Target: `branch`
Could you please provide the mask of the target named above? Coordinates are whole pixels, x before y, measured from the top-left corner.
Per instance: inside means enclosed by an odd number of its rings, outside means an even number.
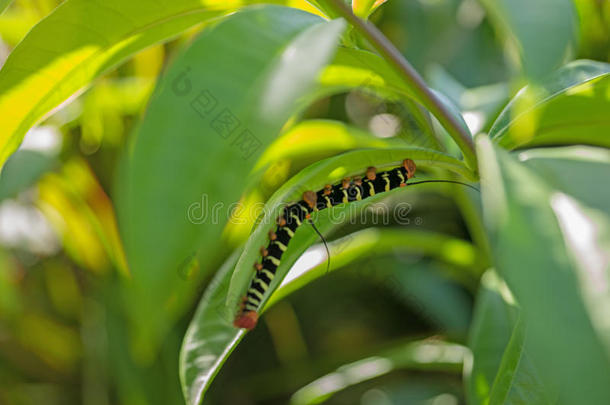
[[[355,16],[350,8],[341,0],[326,0],[327,5],[340,16],[344,18],[358,31],[366,38],[382,57],[384,57],[403,79],[418,101],[422,103],[438,120],[457,144],[463,153],[465,162],[473,171],[477,173],[477,163],[474,145],[471,135],[438,97],[432,92],[423,79],[392,43],[373,25]]]

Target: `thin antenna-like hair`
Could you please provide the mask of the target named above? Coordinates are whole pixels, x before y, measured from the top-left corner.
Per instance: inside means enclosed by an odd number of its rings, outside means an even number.
[[[322,241],[325,247],[327,254],[327,266],[326,273],[328,273],[330,269],[330,252],[328,246],[328,244],[325,238],[322,234],[317,228],[311,219],[308,220],[308,221],[318,235]]]
[[[451,183],[466,186],[475,190],[480,193],[480,190],[472,185],[463,182],[451,180],[421,180],[423,181],[410,182],[405,185],[409,186],[426,183]]]

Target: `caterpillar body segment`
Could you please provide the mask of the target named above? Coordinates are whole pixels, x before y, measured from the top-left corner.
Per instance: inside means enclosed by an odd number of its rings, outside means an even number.
[[[256,272],[247,292],[243,299],[238,313],[234,321],[234,326],[239,328],[254,329],[258,320],[258,310],[264,295],[274,277],[284,252],[298,227],[309,218],[312,212],[321,210],[342,204],[360,200],[406,185],[407,181],[414,176],[416,169],[415,163],[409,159],[405,159],[400,166],[387,171],[379,172],[373,167],[368,167],[363,177],[346,178],[336,185],[327,185],[319,191],[305,191],[301,200],[284,208],[276,221],[277,229],[269,232],[269,243],[267,247],[261,247],[261,260],[254,265]]]

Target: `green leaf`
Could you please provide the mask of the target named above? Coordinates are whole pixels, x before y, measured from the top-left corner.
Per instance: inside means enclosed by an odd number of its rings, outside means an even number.
[[[151,355],[145,348],[155,344],[153,337],[172,324],[163,318],[175,319],[190,303],[202,274],[209,273],[224,253],[220,236],[225,222],[249,179],[248,175],[265,146],[274,140],[284,123],[298,106],[298,101],[309,91],[319,71],[331,58],[344,25],[341,19],[327,22],[316,16],[296,9],[273,6],[246,9],[233,15],[196,38],[188,50],[178,57],[158,86],[136,135],[121,180],[122,190],[118,193],[121,230],[135,287],[127,294],[134,322],[144,330],[138,331],[139,348],[144,358]],[[198,271],[197,251],[200,247],[199,262],[204,264],[203,271]],[[182,268],[192,269],[185,273]]]
[[[460,345],[446,342],[430,340],[418,341],[398,344],[393,347],[369,357],[341,366],[333,372],[323,376],[295,392],[291,398],[290,405],[310,405],[322,403],[331,398],[334,394],[350,387],[382,376],[397,370],[405,369],[412,370],[450,372],[459,372],[464,358],[467,352],[466,348]]]
[[[227,309],[229,313],[234,313],[237,307],[238,301],[244,293],[252,276],[252,266],[259,257],[259,247],[267,245],[269,231],[275,228],[275,220],[279,214],[284,204],[300,199],[304,190],[319,190],[326,184],[335,183],[347,176],[362,174],[366,167],[375,166],[380,169],[399,165],[401,161],[407,158],[414,160],[419,169],[437,168],[450,170],[470,180],[472,175],[461,161],[435,151],[416,148],[395,148],[390,150],[364,150],[354,151],[320,161],[306,168],[283,185],[269,200],[265,206],[264,215],[259,226],[254,230],[245,247],[234,273],[227,301]],[[300,245],[298,241],[292,240],[289,248],[284,254],[280,265],[268,291],[273,292],[283,278],[293,262],[305,249],[309,245]],[[261,304],[266,302],[270,295],[267,295]],[[320,213],[327,216],[327,209]],[[301,234],[298,229],[296,235]],[[368,202],[370,198],[362,202]]]
[[[290,162],[291,166],[300,165],[304,162],[312,163],[322,158],[326,158],[339,153],[359,148],[374,148],[378,149],[405,146],[401,139],[383,138],[377,138],[367,132],[339,121],[315,119],[300,122],[283,134],[265,150],[255,166],[256,171],[268,168],[279,160],[286,160]]]
[[[182,388],[187,405],[196,405],[201,403],[205,393],[216,375],[230,354],[245,335],[244,330],[236,329],[224,316],[224,304],[230,281],[232,271],[239,256],[237,249],[226,261],[209,284],[186,333],[180,355],[179,369]]]
[[[540,373],[530,359],[530,350],[527,344],[527,332],[523,322],[519,320],[514,327],[511,338],[505,351],[495,380],[489,401],[489,405],[527,405],[531,404],[548,405],[556,403],[556,395],[551,388],[545,386],[541,379]]]
[[[374,257],[399,251],[426,255],[470,273],[472,277],[476,277],[481,266],[478,260],[477,251],[469,242],[437,233],[424,231],[415,231],[403,229],[367,228],[328,243],[331,258],[329,271],[333,271],[369,257]],[[270,306],[297,290],[326,274],[328,264],[324,261],[319,264],[282,283],[278,289],[271,297],[266,306]]]
[[[414,97],[410,89],[402,80],[385,60],[376,54],[368,51],[343,47],[339,47],[332,64],[325,68],[320,76],[319,80],[322,87],[320,91],[321,96],[360,87],[363,88],[372,88],[378,91],[383,95],[400,94],[407,96]]]
[[[12,0],[0,0],[0,15],[12,2]]]
[[[73,95],[88,85],[96,78],[134,53],[156,43],[170,38],[193,26],[228,13],[243,5],[244,1],[212,1],[186,0],[151,2],[144,0],[110,0],[99,2],[84,0],[67,0],[36,25],[11,53],[0,71],[0,162],[0,166],[19,145],[28,129]],[[246,4],[258,2],[250,0]]]
[[[506,281],[522,309],[523,318],[531,333],[531,358],[547,386],[556,385],[560,388],[559,402],[563,404],[606,403],[610,400],[610,387],[607,383],[610,370],[608,355],[610,343],[607,321],[610,294],[607,253],[610,249],[610,223],[603,214],[583,206],[566,194],[555,190],[533,171],[493,145],[486,136],[480,136],[477,141],[481,165],[484,215],[494,254],[496,268]]]
[[[576,14],[571,0],[539,0],[534,2],[527,0],[481,0],[496,27],[506,37],[512,40],[512,44],[518,53],[524,73],[532,79],[541,79],[550,71],[560,66],[567,54],[574,47],[577,28]]]
[[[504,352],[509,342],[510,337],[518,316],[518,311],[514,303],[514,299],[505,284],[493,270],[488,270],[481,279],[481,285],[475,303],[475,310],[470,331],[469,346],[472,352],[472,364],[466,374],[466,387],[469,403],[475,405],[488,403],[495,377],[498,373]]]
[[[53,168],[58,163],[55,158],[39,152],[27,150],[19,150],[9,158],[0,175],[0,200],[16,196],[18,193],[33,185],[43,174]]]
[[[239,249],[237,255],[227,262],[211,284],[200,304],[196,315],[192,320],[184,342],[180,365],[183,386],[188,405],[197,404],[201,396],[231,352],[243,336],[244,332],[235,328],[232,324],[237,302],[242,295],[244,286],[248,283],[252,274],[252,266],[259,247],[266,242],[267,235],[260,235],[268,226],[263,218],[262,226],[257,228],[248,241],[249,249]],[[433,151],[426,151],[418,149],[404,149],[400,150],[369,150],[355,151],[319,162],[303,170],[277,191],[267,203],[266,212],[279,209],[278,205],[283,201],[290,201],[300,195],[299,190],[309,184],[324,183],[328,180],[359,172],[368,164],[375,164],[379,167],[392,165],[408,156],[414,159],[422,168],[438,166],[460,172],[467,170],[460,161]],[[318,239],[318,235],[311,229],[302,226],[296,233],[282,259],[282,263],[270,289],[272,291],[299,256]],[[345,210],[343,214],[357,215],[367,207],[399,190],[395,190],[389,193],[380,194],[359,202],[350,203],[350,210]],[[319,213],[315,220],[319,231],[326,232],[337,227],[336,220],[328,217],[328,209]],[[242,261],[247,251],[252,256],[251,261],[245,258],[248,267],[235,272],[229,288],[228,279],[236,266],[237,258]],[[275,218],[273,214],[269,214],[269,218]],[[334,214],[342,215],[339,210]]]
[[[388,0],[352,0],[352,8],[355,15],[362,18],[367,18],[380,6]]]
[[[526,343],[526,335],[523,322],[518,320],[519,312],[512,295],[504,283],[492,269],[482,277],[481,288],[478,295],[469,346],[473,354],[472,368],[467,378],[467,387],[470,404],[551,404],[554,396],[548,388],[544,386],[536,369],[530,358],[529,349]]]
[[[540,148],[523,151],[518,154],[518,158],[556,189],[570,195],[590,207],[604,212],[610,217],[610,187],[599,187],[610,178],[610,151],[606,149],[583,146],[568,146],[570,147]]]
[[[561,68],[538,86],[534,85],[527,86],[516,95],[501,113],[490,130],[490,137],[504,147],[510,149],[526,146],[549,145],[572,143],[587,143],[603,146],[610,146],[610,139],[607,135],[610,129],[610,123],[607,112],[610,108],[610,64],[584,60],[573,62]]]
[[[180,372],[183,389],[188,405],[200,403],[203,395],[226,360],[245,334],[245,330],[236,328],[232,325],[234,312],[232,307],[227,311],[226,303],[227,297],[231,297],[229,284],[231,280],[232,272],[244,247],[235,252],[226,262],[210,284],[200,303],[197,311],[190,324],[183,344],[180,363]],[[282,262],[290,267],[307,247],[316,241],[318,236],[313,230],[309,232],[297,232],[292,240],[290,249],[283,255]],[[349,212],[357,215],[367,206],[380,199],[384,194],[378,194],[377,198],[373,197],[356,204],[356,209]],[[316,222],[319,229],[324,232],[336,227],[335,222],[320,216]],[[296,250],[294,246],[302,248]]]

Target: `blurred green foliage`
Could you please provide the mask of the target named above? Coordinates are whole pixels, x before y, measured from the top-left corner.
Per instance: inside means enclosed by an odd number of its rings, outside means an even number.
[[[266,236],[253,211],[225,210],[216,225],[188,222],[187,212],[206,193],[227,206],[239,200],[246,208],[283,203],[319,181],[394,161],[399,154],[412,153],[418,161],[418,177],[479,180],[462,162],[460,150],[384,59],[377,57],[357,31],[340,22],[324,22],[323,15],[336,17],[327,1],[272,1],[285,7],[254,7],[227,17],[232,11],[258,1],[92,2],[85,0],[0,0],[0,147],[3,164],[0,180],[0,405],[60,404],[111,405],[196,404],[204,396],[207,404],[527,404],[608,403],[608,292],[609,142],[610,2],[597,0],[549,1],[470,0],[354,1],[355,13],[372,21],[411,63],[476,138],[482,194],[448,185],[415,187],[355,206],[351,214],[362,219],[335,224],[323,212],[315,219],[329,241],[332,272],[327,275],[321,247],[313,230],[300,230],[283,265],[283,275],[300,256],[318,258],[271,296],[259,326],[247,335],[232,327],[225,299],[237,300],[257,250]],[[234,154],[237,147],[200,119],[182,90],[206,91],[262,143],[253,157]],[[410,224],[382,223],[373,211],[380,201],[392,209],[408,202]]]

